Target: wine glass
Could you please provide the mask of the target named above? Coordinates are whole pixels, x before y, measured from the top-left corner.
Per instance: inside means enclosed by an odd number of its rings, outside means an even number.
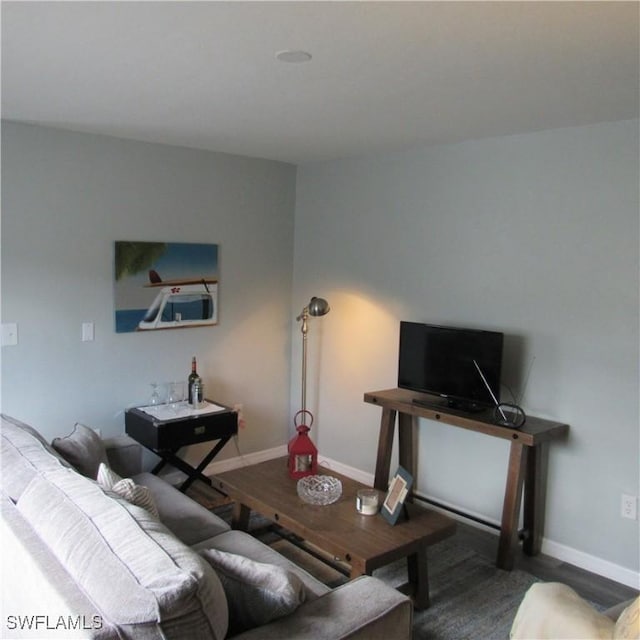
[[[149,401],[149,405],[155,406],[163,404],[163,399],[161,391],[161,386],[158,382],[153,382],[149,384],[152,388],[152,392]]]
[[[173,382],[169,384],[169,391],[168,402],[172,410],[177,413],[180,409],[180,406],[184,399],[184,382]]]

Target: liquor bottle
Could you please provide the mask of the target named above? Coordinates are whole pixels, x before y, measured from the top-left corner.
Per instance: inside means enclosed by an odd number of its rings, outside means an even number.
[[[192,361],[191,372],[188,377],[188,401],[190,406],[194,405],[193,404],[193,386],[194,382],[198,382],[198,388],[202,390],[202,381],[200,377],[197,372],[197,365],[196,358],[197,357],[193,356]],[[197,398],[198,404],[203,398]]]

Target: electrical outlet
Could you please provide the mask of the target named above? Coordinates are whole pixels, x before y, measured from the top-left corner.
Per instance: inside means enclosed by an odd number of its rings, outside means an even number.
[[[233,405],[233,410],[237,413],[238,425],[239,428],[246,428],[246,422],[244,417],[243,408],[243,403],[237,403]]]
[[[632,520],[636,520],[637,516],[637,497],[632,495],[626,494],[622,494],[621,499],[621,516]]]

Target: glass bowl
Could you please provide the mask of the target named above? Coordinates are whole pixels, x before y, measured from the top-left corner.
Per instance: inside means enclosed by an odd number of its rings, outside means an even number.
[[[297,484],[297,492],[299,496],[304,502],[315,505],[328,505],[338,500],[342,493],[342,485],[340,480],[331,476],[321,475],[312,475],[301,478]]]

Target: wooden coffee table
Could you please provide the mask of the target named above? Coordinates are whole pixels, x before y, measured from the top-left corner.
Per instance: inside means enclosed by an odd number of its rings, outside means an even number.
[[[381,516],[363,516],[356,511],[356,493],[364,485],[330,469],[319,467],[317,473],[337,477],[342,483],[342,496],[336,503],[324,506],[311,505],[302,501],[297,494],[297,481],[289,477],[286,456],[219,474],[212,478],[213,486],[234,500],[232,527],[246,531],[251,510],[255,511],[329,554],[338,561],[350,565],[350,578],[366,574],[370,575],[376,569],[402,558],[407,558],[408,583],[400,589],[413,597],[415,608],[420,609],[429,607],[429,596],[427,562],[427,547],[452,535],[456,527],[455,521],[444,515],[412,504],[407,504],[409,519],[402,519],[393,527]]]

